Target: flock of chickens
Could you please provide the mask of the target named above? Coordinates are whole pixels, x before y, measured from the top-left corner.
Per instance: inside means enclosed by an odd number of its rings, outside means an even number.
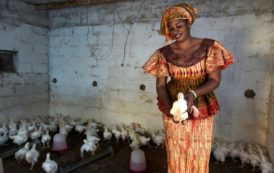
[[[242,167],[246,164],[251,164],[251,167],[252,165],[254,172],[256,169],[260,169],[262,173],[273,173],[273,166],[269,159],[267,155],[266,149],[261,146],[257,144],[249,144],[238,142],[240,143],[227,143],[220,139],[214,139],[213,144],[212,151],[215,159],[220,162],[224,163],[225,162],[227,157],[233,158],[231,159],[235,161],[236,158],[240,159],[241,163],[242,163]]]
[[[109,141],[114,137],[117,143],[121,141],[128,142],[130,147],[134,150],[143,146],[149,146],[150,148],[153,142],[154,147],[164,147],[165,137],[163,130],[157,131],[154,132],[144,128],[139,123],[133,123],[130,125],[120,125],[109,128],[104,125],[93,120],[88,120],[74,119],[68,116],[58,116],[54,117],[49,116],[45,117],[37,117],[33,120],[26,119],[19,121],[8,120],[0,125],[0,145],[5,145],[9,140],[18,145],[25,145],[15,153],[15,159],[20,162],[25,160],[27,162],[31,165],[30,169],[33,169],[33,167],[38,161],[40,153],[36,148],[37,145],[42,145],[42,147],[50,147],[52,135],[59,133],[68,136],[69,132],[73,129],[79,133],[84,133],[86,136],[80,149],[80,155],[83,159],[86,153],[94,154],[100,144],[100,140]],[[254,169],[260,169],[262,173],[269,173],[273,172],[273,167],[266,154],[266,150],[259,145],[255,144],[254,145],[242,143],[226,143],[219,139],[215,139],[213,142],[212,152],[216,160],[221,162],[225,162],[226,158],[230,156],[233,160],[238,157],[241,161],[243,167],[244,164],[251,164]],[[55,161],[50,159],[50,153],[48,152],[45,160],[42,165],[42,169],[47,173],[56,173],[58,170],[58,165]]]
[[[99,146],[99,142],[102,137],[104,141],[109,141],[113,138],[115,138],[117,142],[122,141],[130,142],[129,146],[133,149],[135,149],[145,145],[150,145],[150,141],[154,141],[155,147],[164,146],[165,137],[163,131],[151,132],[141,127],[140,124],[134,123],[130,125],[122,125],[116,126],[111,129],[102,124],[92,120],[88,120],[84,121],[80,119],[74,119],[68,116],[57,116],[55,117],[48,116],[44,117],[37,117],[34,119],[23,119],[19,121],[9,120],[0,125],[0,145],[6,145],[10,141],[18,145],[25,145],[15,153],[15,159],[20,162],[25,161],[31,165],[30,168],[32,170],[34,166],[38,161],[40,152],[36,149],[37,145],[42,146],[42,148],[49,147],[52,142],[52,136],[57,133],[67,136],[73,129],[79,133],[84,133],[86,136],[80,149],[80,155],[83,159],[86,153],[94,154]],[[47,173],[56,173],[58,170],[58,165],[55,161],[50,159],[50,153],[48,152],[45,160],[42,165],[42,169]]]

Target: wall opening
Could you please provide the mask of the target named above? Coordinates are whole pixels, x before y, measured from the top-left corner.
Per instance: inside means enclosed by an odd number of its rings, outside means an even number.
[[[0,50],[0,72],[7,72],[12,73],[16,72],[15,63],[14,64],[15,60],[15,59],[17,52],[15,51]]]

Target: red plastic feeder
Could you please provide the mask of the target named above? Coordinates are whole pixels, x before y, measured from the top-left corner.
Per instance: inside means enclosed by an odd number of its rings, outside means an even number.
[[[147,173],[147,168],[145,156],[144,151],[143,151],[139,149],[136,149],[131,152],[130,167],[130,173]]]
[[[56,135],[55,133],[53,140],[53,144],[52,151],[58,152],[61,153],[65,152],[68,148],[66,140],[66,136],[63,134],[57,133]]]

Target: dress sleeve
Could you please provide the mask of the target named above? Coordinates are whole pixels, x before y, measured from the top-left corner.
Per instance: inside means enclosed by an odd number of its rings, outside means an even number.
[[[219,68],[222,70],[226,68],[231,64],[234,63],[234,59],[231,53],[221,44],[217,41],[214,41],[212,45],[209,47],[206,60],[206,69],[207,73],[208,73],[212,72],[218,68]]]
[[[157,77],[165,77],[169,76],[169,74],[168,65],[165,57],[161,54],[159,50],[155,51],[157,52],[154,52],[143,66],[144,72],[154,76]]]

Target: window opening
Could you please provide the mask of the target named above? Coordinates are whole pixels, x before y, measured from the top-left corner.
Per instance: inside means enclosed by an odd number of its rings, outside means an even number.
[[[12,51],[0,50],[0,72],[16,72],[15,67],[15,63],[14,63],[17,52],[16,51]]]

